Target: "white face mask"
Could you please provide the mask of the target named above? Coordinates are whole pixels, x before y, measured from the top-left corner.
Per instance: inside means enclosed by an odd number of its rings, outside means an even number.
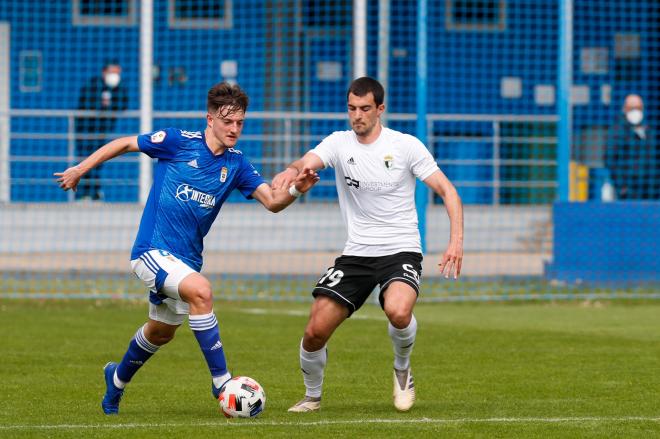
[[[644,115],[642,110],[636,109],[632,109],[625,114],[627,121],[633,125],[638,125],[642,122]]]
[[[111,73],[106,73],[104,76],[104,81],[107,86],[111,88],[114,88],[118,86],[121,80],[121,76],[117,73],[115,73],[109,72]]]

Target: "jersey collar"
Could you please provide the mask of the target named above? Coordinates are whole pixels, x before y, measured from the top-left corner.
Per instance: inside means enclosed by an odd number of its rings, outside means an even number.
[[[214,158],[218,158],[222,157],[226,153],[229,148],[225,148],[223,152],[219,154],[215,154],[210,148],[206,140],[205,130],[203,130],[202,133],[202,140],[206,150],[210,156]]]

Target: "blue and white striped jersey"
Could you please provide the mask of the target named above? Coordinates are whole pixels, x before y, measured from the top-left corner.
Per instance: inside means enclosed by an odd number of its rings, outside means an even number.
[[[175,255],[197,271],[201,270],[202,262],[203,239],[208,232],[222,205],[233,190],[238,189],[247,199],[264,180],[258,172],[239,150],[230,148],[220,155],[214,155],[206,144],[203,132],[169,128],[138,136],[138,146],[142,152],[158,160],[154,170],[154,179],[130,258],[135,259],[149,249],[163,249]]]

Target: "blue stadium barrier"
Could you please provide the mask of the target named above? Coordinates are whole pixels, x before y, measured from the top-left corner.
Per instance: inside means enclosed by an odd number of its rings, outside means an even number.
[[[660,260],[659,256],[660,236],[660,202],[617,202],[609,203],[590,202],[586,203],[556,203],[553,208],[554,237],[553,262],[547,265],[545,275],[549,279],[573,283],[581,282],[604,285],[609,284],[634,284],[660,282]]]

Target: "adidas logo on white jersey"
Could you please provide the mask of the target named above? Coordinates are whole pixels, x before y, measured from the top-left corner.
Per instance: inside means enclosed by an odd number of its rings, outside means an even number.
[[[211,351],[219,349],[223,346],[220,340],[219,339],[211,349],[210,349]]]
[[[197,160],[195,158],[187,163],[187,165],[194,168],[198,168]]]
[[[353,157],[350,157],[347,161],[348,164],[351,165],[356,165],[356,163]]]

